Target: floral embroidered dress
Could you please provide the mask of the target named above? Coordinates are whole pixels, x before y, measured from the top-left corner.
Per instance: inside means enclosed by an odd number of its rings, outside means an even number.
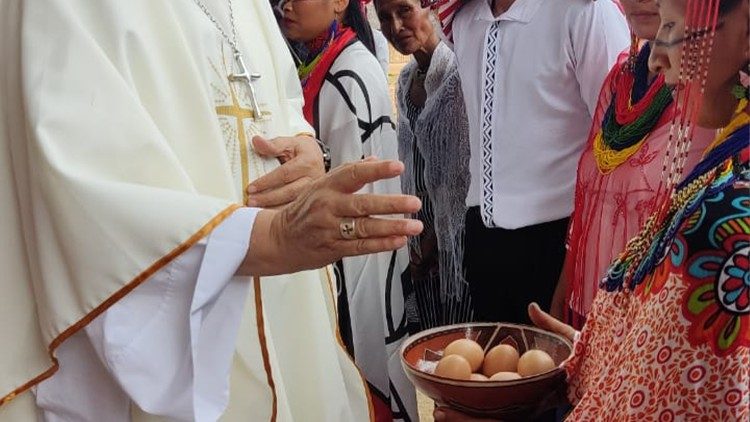
[[[565,301],[567,321],[577,329],[581,328],[595,296],[598,284],[604,276],[609,265],[655,210],[657,186],[662,178],[662,166],[669,139],[669,128],[675,109],[671,101],[665,106],[655,105],[651,113],[660,113],[641,129],[647,133],[642,139],[635,138],[633,147],[621,149],[629,158],[617,160],[618,166],[601,157],[601,148],[597,148],[597,138],[606,127],[606,114],[615,112],[615,102],[622,85],[617,82],[627,70],[629,56],[627,51],[622,54],[604,82],[588,143],[579,162],[573,211],[568,242],[568,256],[563,270],[569,284]],[[657,92],[662,78],[649,84],[647,63],[650,50],[648,44],[642,48],[636,60],[632,85],[625,84],[628,92],[624,93],[633,104],[630,111],[636,118],[650,110],[635,109],[637,105],[658,101]],[[686,162],[686,171],[690,171],[714,136],[715,131],[696,128]],[[652,98],[646,97],[648,90],[654,91]]]
[[[565,365],[569,378],[569,397],[576,405],[569,420],[626,421],[670,420],[750,421],[750,235],[750,182],[747,113],[742,111],[740,118],[745,121],[722,143],[710,152],[678,188],[671,211],[650,242],[645,258],[628,267],[627,250],[609,271],[594,302],[586,324],[574,348],[574,355]],[[633,278],[622,277],[631,269]]]

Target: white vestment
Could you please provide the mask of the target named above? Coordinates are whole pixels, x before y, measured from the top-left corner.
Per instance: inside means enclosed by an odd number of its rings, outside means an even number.
[[[258,279],[233,276],[246,253],[256,210],[240,207],[245,184],[279,165],[273,160],[261,160],[248,145],[253,135],[287,136],[310,131],[301,114],[301,96],[295,72],[267,1],[250,0],[233,4],[239,46],[249,70],[262,76],[253,83],[264,119],[254,119],[248,85],[228,80],[228,75],[239,71],[231,49],[212,22],[193,2],[45,0],[7,0],[0,9],[0,153],[0,232],[5,244],[0,250],[0,287],[0,420],[34,420],[35,415],[51,421],[194,420],[361,421],[372,417],[365,384],[338,339],[333,291],[329,269]],[[227,2],[206,0],[207,7],[227,33],[232,34]]]
[[[415,389],[406,378],[400,362],[399,348],[409,333],[409,315],[406,301],[413,291],[408,272],[408,251],[403,247],[400,251],[345,258],[337,265],[339,280],[339,311],[342,336],[369,383],[375,397],[392,410],[395,419],[417,421]],[[376,156],[382,159],[399,159],[395,127],[391,117],[391,104],[386,80],[375,56],[358,40],[343,49],[330,67],[317,97],[315,125],[317,136],[330,147],[333,167],[369,156]],[[359,193],[401,194],[399,178],[367,184]]]

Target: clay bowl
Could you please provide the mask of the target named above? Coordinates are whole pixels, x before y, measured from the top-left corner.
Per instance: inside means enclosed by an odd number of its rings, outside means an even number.
[[[409,380],[421,391],[441,406],[448,406],[471,416],[507,420],[524,420],[553,406],[565,391],[565,372],[558,366],[572,354],[572,345],[568,340],[558,335],[530,326],[501,323],[470,323],[441,327],[421,332],[407,339],[401,349],[402,364]],[[543,350],[550,355],[558,367],[546,373],[509,381],[460,381],[437,376],[432,373],[437,362],[442,356],[442,351],[450,342],[461,338],[469,338],[479,343],[486,351],[498,344],[511,344],[522,354],[529,349]]]

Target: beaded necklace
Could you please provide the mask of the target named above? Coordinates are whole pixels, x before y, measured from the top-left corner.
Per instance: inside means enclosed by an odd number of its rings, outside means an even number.
[[[600,286],[610,292],[622,289],[624,285],[632,289],[641,283],[644,279],[660,262],[665,255],[685,219],[689,218],[705,197],[721,190],[737,177],[736,164],[733,157],[748,147],[747,140],[750,135],[750,117],[746,110],[748,100],[741,100],[731,122],[719,134],[705,154],[703,159],[683,182],[679,184],[674,192],[658,211],[650,217],[639,234],[629,241],[624,250],[611,266]]]
[[[326,31],[325,31],[314,40],[305,46],[305,59],[299,64],[297,69],[300,80],[303,87],[305,86],[311,73],[320,61],[324,53],[336,37],[342,33],[337,21],[335,19]]]
[[[673,101],[672,89],[665,84],[663,75],[659,75],[649,87],[648,82],[648,59],[650,52],[650,45],[646,44],[633,62],[623,65],[615,78],[613,97],[604,115],[600,130],[595,136],[593,143],[594,156],[600,172],[604,174],[612,171],[632,156],[641,146],[660,120],[661,116]]]

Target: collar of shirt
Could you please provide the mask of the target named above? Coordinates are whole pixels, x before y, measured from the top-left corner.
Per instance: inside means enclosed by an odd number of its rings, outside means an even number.
[[[524,23],[530,22],[534,15],[542,4],[543,0],[515,0],[507,11],[496,17],[493,15],[491,6],[492,0],[481,1],[481,6],[476,9],[473,20],[494,22],[495,21],[514,21]]]

